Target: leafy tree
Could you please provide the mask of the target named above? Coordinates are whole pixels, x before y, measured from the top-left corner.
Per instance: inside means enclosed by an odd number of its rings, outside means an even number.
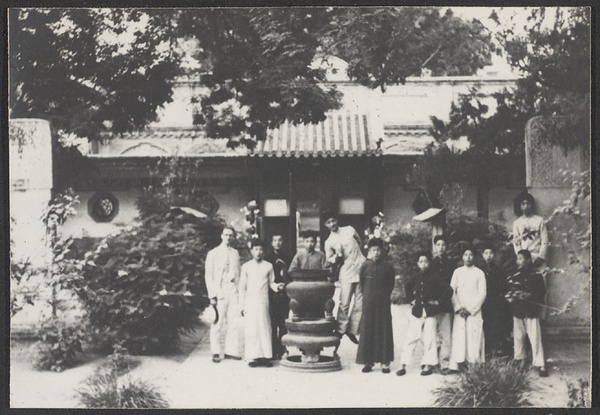
[[[498,110],[493,114],[488,113],[489,108],[482,103],[480,93],[475,89],[452,106],[448,123],[432,117],[434,136],[439,143],[467,136],[472,147],[469,151],[481,154],[499,154],[522,155],[524,151],[523,139],[525,125],[530,118],[537,115],[545,116],[546,131],[544,135],[551,143],[560,145],[566,149],[578,144],[589,142],[590,84],[590,11],[586,8],[557,8],[553,17],[548,17],[545,7],[532,9],[528,18],[525,32],[518,32],[514,26],[518,23],[503,22],[504,29],[497,34],[498,42],[503,46],[509,63],[523,74],[514,90],[505,90],[494,95]],[[492,13],[491,18],[500,24],[497,13]]]
[[[309,8],[193,9],[189,10],[151,9],[13,9],[10,16],[11,117],[38,117],[50,120],[55,128],[96,140],[104,130],[116,134],[143,128],[157,117],[157,109],[171,100],[173,80],[183,72],[198,78],[205,91],[194,99],[198,106],[195,123],[205,126],[208,136],[236,138],[248,145],[265,137],[266,129],[287,120],[297,123],[322,121],[326,111],[340,107],[340,93],[333,87],[323,87],[324,71],[310,66],[316,57],[333,53],[350,62],[350,78],[373,88],[404,82],[407,76],[419,74],[424,67],[437,75],[467,75],[487,64],[494,48],[489,36],[478,21],[466,22],[437,8],[347,8]],[[187,54],[198,60],[196,65],[184,67],[183,40],[196,42],[197,47]]]
[[[179,55],[171,47],[175,39],[170,27],[171,13],[157,10],[115,9],[11,9],[10,14],[10,101],[11,117],[37,117],[49,120],[54,128],[92,139],[99,138],[100,133],[107,130],[118,133],[139,129],[156,119],[158,107],[171,100],[173,79],[177,73]]]
[[[423,69],[430,70],[434,76],[472,75],[479,69],[491,63],[491,55],[495,48],[491,40],[491,35],[478,20],[467,22],[453,15],[451,9],[431,8],[366,8],[336,9],[333,14],[329,28],[325,30],[325,43],[330,53],[349,62],[349,76],[364,85],[384,91],[386,86],[405,82],[407,77],[420,75]]]
[[[591,40],[590,25],[591,9],[586,7],[568,8],[556,8],[552,16],[544,7],[533,9],[528,17],[525,34],[519,34],[508,26],[499,33],[498,39],[506,51],[509,63],[527,75],[518,88],[523,89],[533,98],[533,108],[536,114],[548,118],[554,116],[564,116],[563,121],[557,124],[549,121],[546,135],[550,143],[557,144],[566,149],[578,144],[589,142],[590,88],[590,79],[591,59],[590,52]]]
[[[544,7],[530,10],[524,32],[516,30],[516,16],[501,24],[503,28],[497,35],[497,41],[503,48],[510,64],[521,72],[524,77],[518,80],[514,89],[506,89],[493,95],[497,109],[491,114],[480,92],[475,88],[452,105],[448,122],[432,117],[431,132],[436,141],[419,165],[419,173],[426,172],[426,178],[421,177],[421,183],[435,193],[446,183],[468,180],[482,188],[487,186],[503,165],[505,170],[508,163],[518,161],[524,164],[524,137],[526,124],[532,117],[540,115],[544,117],[542,137],[550,144],[558,145],[566,150],[580,144],[589,144],[590,100],[590,43],[589,8],[557,8],[551,17]],[[471,147],[461,153],[451,151],[446,145],[462,137],[467,137]],[[490,17],[500,24],[499,16],[493,12]]]

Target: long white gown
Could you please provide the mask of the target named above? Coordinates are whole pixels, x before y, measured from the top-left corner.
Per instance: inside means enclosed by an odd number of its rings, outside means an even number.
[[[261,358],[272,359],[271,325],[269,311],[269,305],[268,292],[269,286],[275,291],[277,291],[273,267],[269,262],[264,261],[258,262],[254,259],[242,265],[241,269],[239,287],[239,308],[245,312],[243,319],[245,338],[245,359],[249,361]]]
[[[452,335],[452,348],[450,360],[450,369],[457,369],[457,363],[461,363],[466,360],[471,363],[485,361],[485,342],[483,330],[483,321],[481,309],[487,294],[487,286],[484,272],[475,266],[462,266],[455,270],[450,284],[453,290],[452,302],[455,311],[464,307],[472,314],[465,319],[455,314]]]

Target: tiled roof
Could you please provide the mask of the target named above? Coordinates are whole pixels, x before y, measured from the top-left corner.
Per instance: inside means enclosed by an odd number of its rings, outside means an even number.
[[[378,144],[382,134],[377,134],[370,117],[366,114],[334,113],[328,115],[325,121],[315,124],[301,124],[295,125],[287,121],[278,128],[268,131],[266,140],[258,143],[252,155],[263,157],[341,157],[364,156],[378,156],[382,154]]]
[[[362,114],[333,113],[329,115],[325,121],[317,124],[306,124],[296,125],[286,122],[279,128],[267,131],[267,140],[258,143],[252,153],[242,145],[234,149],[227,147],[228,139],[219,139],[207,138],[202,130],[185,128],[155,128],[106,139],[98,148],[96,152],[91,152],[88,156],[100,158],[129,157],[158,157],[173,156],[196,157],[244,157],[248,155],[262,157],[349,157],[372,156],[410,156],[423,154],[424,149],[434,140],[426,126],[386,126],[378,129],[377,118]]]

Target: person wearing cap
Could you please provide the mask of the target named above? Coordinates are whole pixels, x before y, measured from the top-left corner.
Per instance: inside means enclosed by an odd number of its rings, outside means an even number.
[[[281,339],[287,332],[285,325],[285,320],[289,313],[289,298],[284,290],[276,292],[269,288],[269,306],[271,319],[272,335],[272,345],[274,357],[279,360],[286,352],[285,346],[282,345]],[[283,248],[284,241],[282,234],[272,234],[271,246],[264,258],[264,260],[272,264],[273,266],[276,283],[288,283],[287,268],[290,262],[290,257]]]
[[[317,232],[313,231],[306,231],[302,233],[304,248],[306,249],[298,251],[292,260],[289,268],[289,272],[302,269],[326,269],[327,263],[324,252],[316,251]]]
[[[362,310],[362,292],[359,282],[359,272],[365,258],[361,251],[361,240],[355,229],[351,226],[340,227],[338,223],[338,217],[334,212],[328,211],[321,216],[326,227],[330,230],[330,234],[325,243],[325,252],[328,264],[342,263],[339,273],[340,295],[337,319],[338,323],[337,333],[340,338],[345,334],[353,343],[358,344],[357,336],[359,332],[359,328]],[[354,296],[354,304],[351,311],[350,306]]]
[[[485,358],[484,350],[485,342],[483,331],[483,321],[481,309],[487,294],[487,286],[484,272],[474,265],[475,250],[471,246],[463,250],[463,265],[455,270],[450,285],[453,291],[452,302],[455,313],[452,334],[452,345],[449,370],[450,374],[458,372],[459,364],[466,362],[471,363],[484,362]]]
[[[223,336],[225,337],[224,352],[224,358],[229,359],[241,360],[240,354],[238,299],[238,289],[240,262],[238,251],[231,246],[235,236],[234,230],[229,227],[225,227],[222,232],[220,245],[207,253],[205,265],[205,282],[211,306],[215,306],[219,317],[216,323],[210,325],[210,345],[213,363],[221,362],[222,344]]]
[[[374,363],[381,363],[382,373],[390,373],[390,362],[394,360],[394,350],[390,296],[395,284],[395,273],[392,265],[387,261],[383,259],[383,240],[379,238],[373,238],[368,242],[369,258],[362,265],[359,272],[361,290],[363,294],[363,308],[360,325],[360,337],[357,354],[356,362],[364,365],[362,370],[364,374],[371,371]]]
[[[285,283],[276,283],[272,264],[263,259],[267,244],[256,238],[251,244],[251,253],[253,258],[241,266],[239,289],[239,303],[244,326],[244,356],[250,367],[264,366],[269,367],[273,365],[270,361],[273,356],[268,292],[270,287],[274,292],[283,291]]]
[[[451,297],[445,297],[440,304],[439,312],[437,315],[437,326],[439,346],[438,348],[440,369],[444,375],[448,372],[451,352],[452,338],[452,331],[454,312],[452,304]],[[448,258],[447,251],[447,238],[443,235],[436,235],[433,240],[434,244],[434,253],[430,267],[432,272],[442,279],[443,282],[449,286],[454,272],[456,268],[456,264]]]
[[[514,199],[514,214],[519,217],[513,222],[513,245],[515,254],[522,250],[528,250],[532,256],[533,265],[539,267],[545,263],[548,247],[548,234],[546,226],[542,217],[535,214],[535,210],[536,206],[534,197],[525,190]]]

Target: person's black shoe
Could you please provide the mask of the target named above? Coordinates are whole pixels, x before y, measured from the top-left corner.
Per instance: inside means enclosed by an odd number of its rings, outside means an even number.
[[[257,361],[250,361],[248,364],[249,367],[254,368],[258,367],[259,365]]]
[[[390,368],[388,367],[384,368],[382,368],[382,373],[387,374],[391,373],[390,372]]]
[[[461,373],[457,370],[453,369],[448,369],[446,373],[446,374],[451,375],[458,374]]]
[[[368,365],[366,365],[362,368],[362,372],[364,373],[368,373],[372,371],[372,366],[367,364]]]
[[[219,355],[217,354],[213,354],[212,358],[212,362],[215,363],[220,363],[221,360]]]
[[[423,376],[428,376],[432,374],[432,370],[430,366],[426,365],[425,365],[424,369],[421,371],[420,375]]]
[[[402,376],[406,374],[406,372],[405,368],[403,368],[399,370],[396,372],[397,377],[398,376]]]
[[[450,370],[449,368],[444,368],[440,370],[441,375],[445,376],[449,374]]]
[[[239,361],[243,359],[239,356],[235,356],[226,354],[224,355],[224,359],[227,359]]]
[[[540,368],[539,371],[539,376],[542,377],[548,377],[549,375],[546,369],[544,368]]]
[[[269,368],[269,367],[273,367],[273,363],[272,362],[268,360],[264,360],[261,365],[261,366]]]
[[[355,344],[359,344],[359,342],[355,335],[354,335],[351,333],[346,333],[346,335],[350,340],[351,342]]]

